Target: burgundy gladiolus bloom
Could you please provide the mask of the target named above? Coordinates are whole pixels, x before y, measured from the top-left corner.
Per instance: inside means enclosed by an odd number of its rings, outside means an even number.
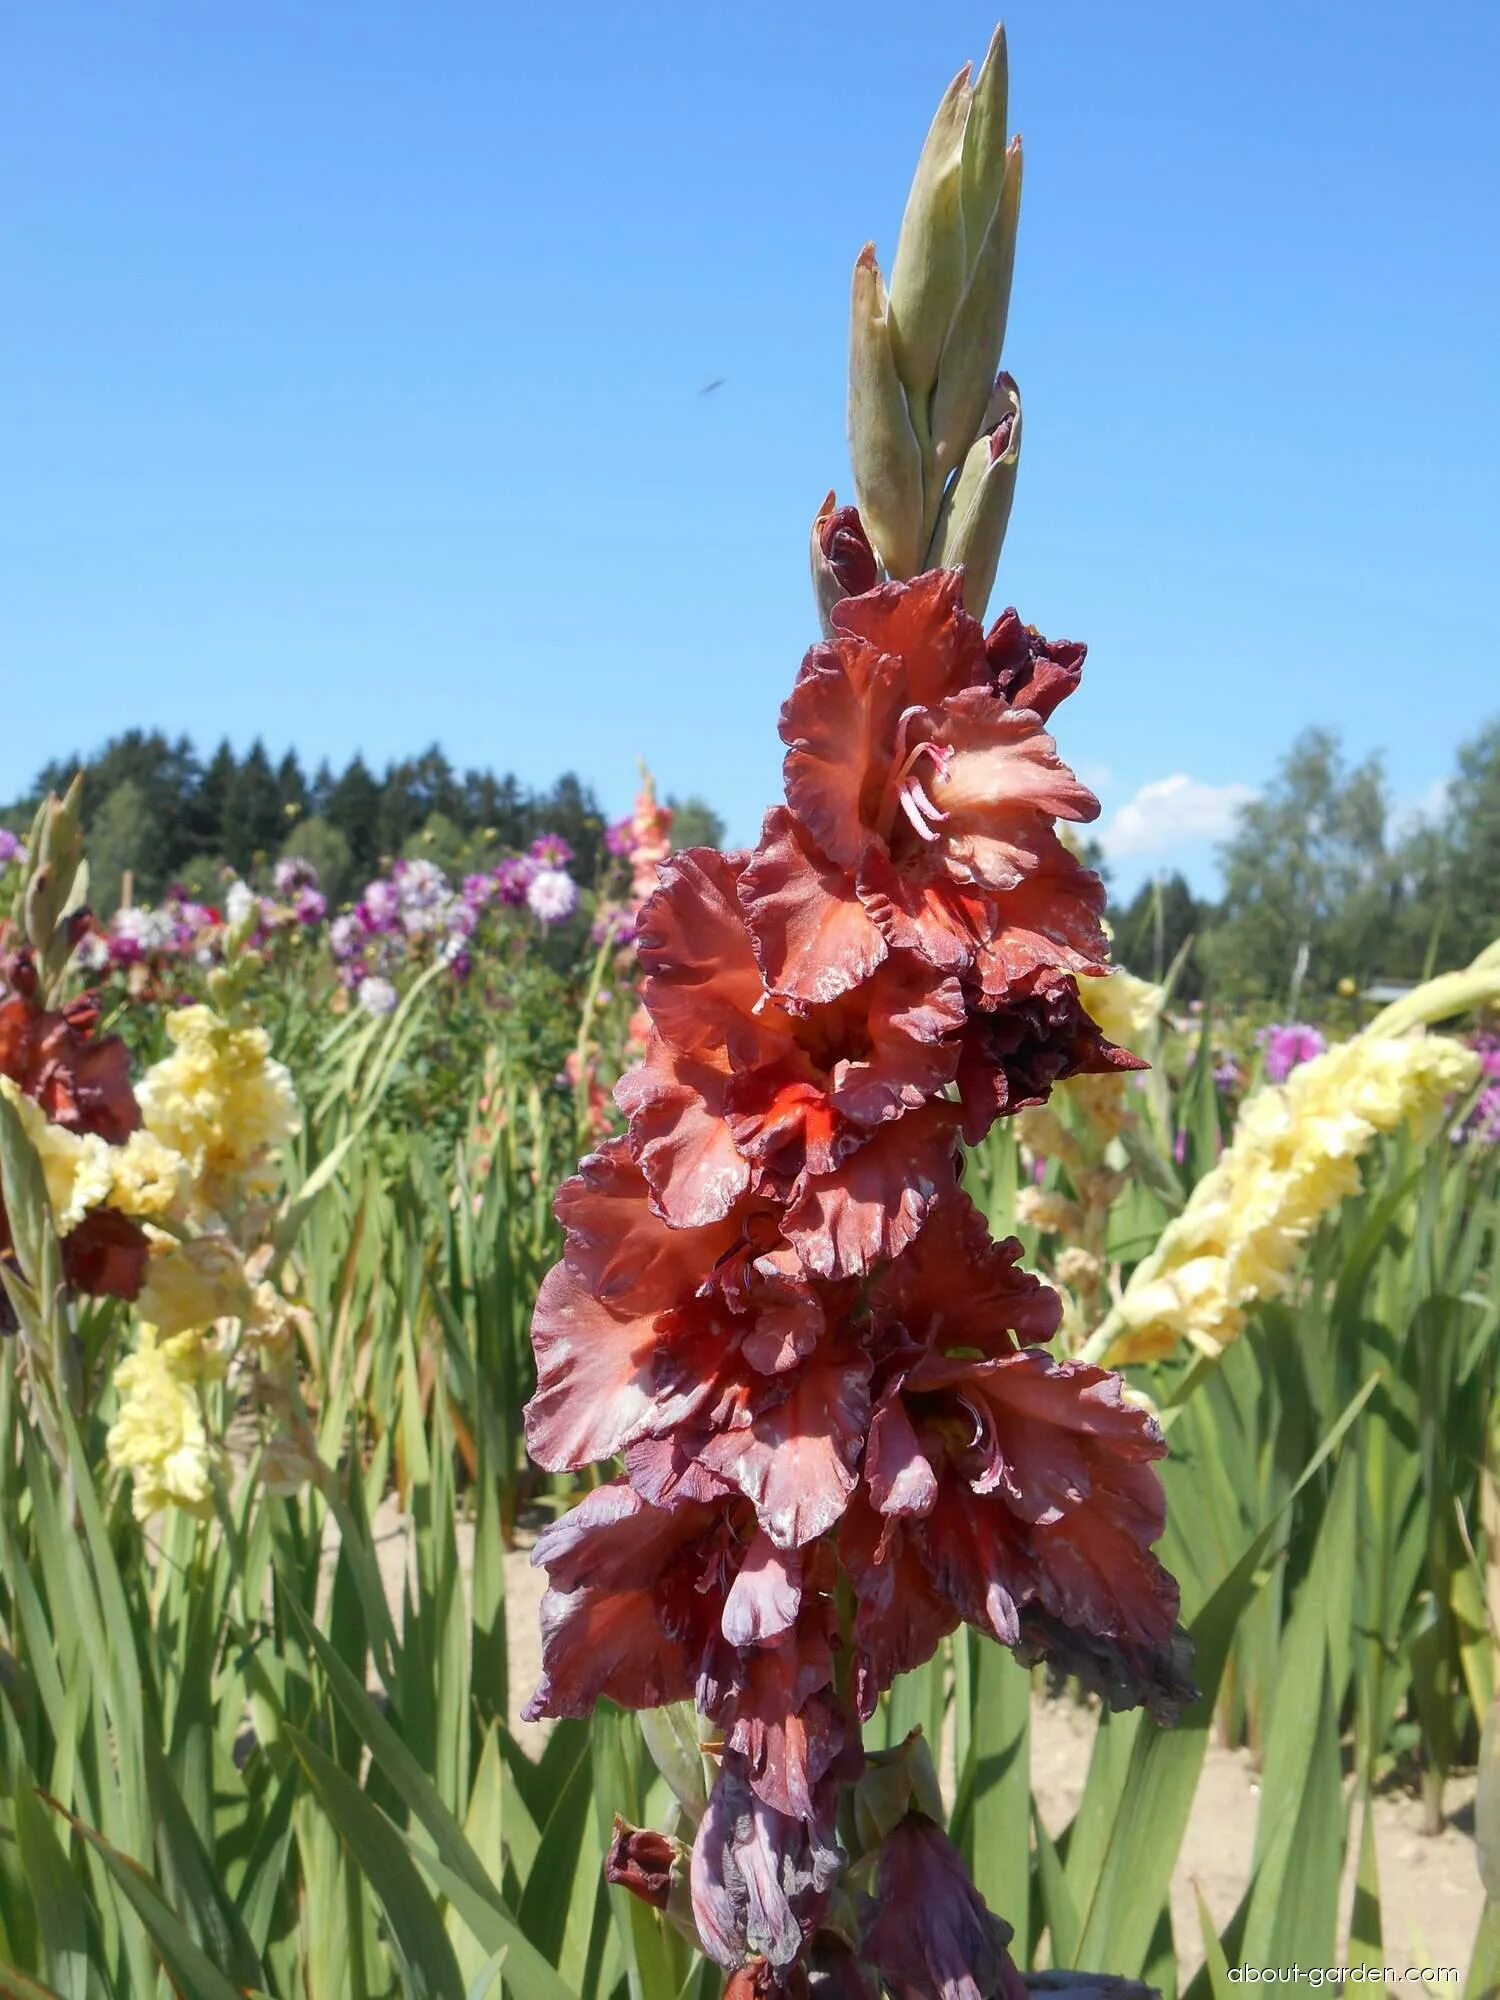
[[[602,1696],[634,1708],[693,1699],[721,1764],[689,1871],[697,1932],[737,1995],[873,1992],[972,2000],[1012,1990],[1002,1939],[938,1828],[915,1814],[880,1854],[893,1911],[917,1900],[919,1916],[872,1922],[857,1959],[822,1925],[843,1859],[836,1837],[838,1787],[860,1773],[859,1725],[896,1674],[921,1665],[962,1621],[1029,1658],[1053,1658],[1120,1706],[1145,1702],[1166,1717],[1187,1697],[1174,1583],[1150,1551],[1162,1528],[1159,1430],[1105,1371],[1049,1356],[1060,1305],[961,1191],[961,1147],[1071,1075],[1139,1066],[1105,1039],[1080,1003],[1075,973],[1107,970],[1100,885],[1057,838],[1054,821],[1092,817],[1096,803],[1060,761],[1044,722],[1080,679],[1082,647],[1050,644],[1008,612],[987,635],[963,610],[958,573],[935,572],[838,600],[783,712],[787,794],[749,853],[675,853],[638,916],[647,1053],[616,1092],[628,1129],[588,1157],[557,1197],[566,1253],[541,1286],[533,1327],[538,1387],[525,1416],[532,1455],[554,1471],[619,1459],[624,1469],[541,1535],[533,1558],[548,1572],[536,1717],[584,1714]],[[645,1848],[617,1863],[651,1883]]]
[[[7,967],[11,996],[0,1004],[0,1071],[40,1105],[50,1121],[74,1133],[94,1133],[111,1144],[123,1144],[142,1122],[130,1082],[128,1050],[116,1036],[96,1037],[100,1006],[95,995],[85,994],[54,1011],[41,1005],[36,974],[29,951],[21,951]],[[91,1210],[59,1244],[63,1276],[71,1291],[134,1300],[143,1283],[148,1255],[148,1242],[139,1224],[113,1209]],[[12,1236],[0,1201],[0,1260],[10,1255]],[[14,1330],[14,1320],[6,1296],[0,1290],[0,1332]]]

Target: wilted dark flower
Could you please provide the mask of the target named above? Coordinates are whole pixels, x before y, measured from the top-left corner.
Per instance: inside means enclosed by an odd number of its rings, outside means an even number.
[[[941,1828],[921,1813],[911,1813],[887,1837],[880,1850],[873,1902],[862,1945],[863,1954],[882,1976],[894,2000],[1024,2000],[1026,1988],[1009,1957],[1010,1928],[989,1912],[973,1885],[956,1849]]]

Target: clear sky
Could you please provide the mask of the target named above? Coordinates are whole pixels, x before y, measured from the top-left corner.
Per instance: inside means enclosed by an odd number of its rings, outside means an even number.
[[[942,86],[993,25],[985,5],[538,6],[289,0],[8,6],[0,23],[0,177],[7,191],[0,277],[0,798],[15,794],[42,760],[136,723],[375,763],[440,740],[451,756],[543,783],[572,767],[617,811],[645,755],[668,790],[703,792],[747,840],[779,783],[775,714],[812,632],[804,563],[807,523],[829,484],[847,496],[843,409],[848,270],[866,237],[889,262],[911,166]],[[1121,880],[1176,861],[1211,881],[1211,836],[1307,722],[1335,724],[1352,750],[1381,749],[1403,807],[1431,797],[1459,741],[1499,708],[1496,517],[1500,9],[1474,4],[1158,4],[1017,0],[1009,9],[1013,123],[1026,136],[1027,184],[1007,358],[1026,399],[1026,455],[995,603],[1092,648],[1084,690],[1059,717],[1065,751],[1099,790]]]

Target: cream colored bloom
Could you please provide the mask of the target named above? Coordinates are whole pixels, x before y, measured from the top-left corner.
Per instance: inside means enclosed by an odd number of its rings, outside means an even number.
[[[111,1149],[112,1182],[108,1205],[140,1220],[157,1220],[170,1214],[188,1192],[189,1168],[182,1156],[145,1128],[132,1133],[124,1145]]]
[[[1106,1346],[1108,1361],[1122,1363],[1161,1357],[1183,1338],[1212,1354],[1239,1335],[1249,1306],[1285,1295],[1294,1284],[1303,1245],[1324,1218],[1363,1187],[1358,1161],[1378,1134],[1389,1134],[1404,1124],[1420,1139],[1430,1135],[1441,1121],[1446,1102],[1478,1079],[1478,1058],[1458,1043],[1434,1036],[1380,1037],[1367,1034],[1336,1046],[1294,1070],[1284,1085],[1263,1088],[1243,1108],[1231,1143],[1214,1170],[1200,1180],[1184,1212],[1166,1228],[1154,1254],[1135,1272],[1116,1313],[1123,1330]]]
[[[248,1316],[252,1308],[251,1295],[238,1249],[223,1235],[205,1235],[182,1243],[167,1238],[153,1244],[137,1309],[165,1337],[208,1328],[219,1318]]]
[[[1015,1216],[1018,1223],[1034,1227],[1044,1233],[1075,1237],[1082,1228],[1082,1213],[1077,1204],[1055,1191],[1024,1187],[1017,1191],[1015,1202]]]
[[[16,1113],[41,1166],[48,1199],[58,1236],[66,1237],[91,1211],[107,1199],[113,1182],[112,1149],[96,1133],[75,1134],[49,1120],[41,1107],[8,1076],[0,1076],[0,1092]]]
[[[1078,976],[1079,995],[1087,1012],[1109,1040],[1131,1050],[1155,1028],[1164,1005],[1165,994],[1162,988],[1118,968],[1104,977]]]
[[[174,1052],[149,1069],[136,1091],[147,1130],[186,1159],[193,1176],[200,1208],[216,1209],[242,1190],[242,1182],[263,1164],[267,1151],[291,1138],[300,1127],[300,1115],[289,1071],[271,1058],[269,1038],[261,1027],[232,1028],[204,1004],[171,1013],[166,1024]]]
[[[223,1450],[209,1435],[201,1395],[202,1386],[222,1372],[223,1358],[195,1332],[163,1338],[152,1324],[142,1323],[136,1352],[120,1363],[113,1378],[122,1400],[105,1443],[110,1465],[131,1471],[133,1512],[140,1521],[172,1504],[203,1516],[212,1510],[214,1476],[225,1468]]]
[[[1054,1269],[1058,1282],[1070,1290],[1093,1291],[1103,1282],[1106,1268],[1102,1259],[1082,1246],[1068,1245],[1061,1250],[1056,1259]]]

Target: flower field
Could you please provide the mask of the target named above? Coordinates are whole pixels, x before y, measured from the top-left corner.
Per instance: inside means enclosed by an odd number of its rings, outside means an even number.
[[[32,859],[13,855],[0,1123],[8,1236],[3,1559],[3,1991],[154,1991],[158,1964],[190,1994],[500,1990],[581,1995],[720,1990],[669,1919],[692,1923],[688,1880],[673,1858],[707,1797],[692,1711],[613,1708],[519,1733],[506,1618],[506,1556],[552,1539],[589,1482],[528,1454],[521,1416],[536,1383],[531,1314],[564,1239],[551,1200],[571,1161],[622,1127],[608,1088],[630,1059],[652,922],[632,923],[636,846],[662,859],[671,831],[648,798],[601,882],[574,889],[567,941],[512,896],[520,861],[489,888],[416,877],[409,925],[370,925],[371,894],[347,914],[387,952],[379,973],[354,959],[343,919],[289,915],[284,875],[216,923],[154,913],[104,932],[67,914],[81,852],[71,807],[44,811]],[[1059,1295],[1021,1295],[1057,1352],[1128,1363],[1129,1393],[1165,1430],[1163,1561],[1180,1581],[1198,1691],[1174,1730],[1098,1704],[1098,1674],[1066,1655],[1028,1669],[963,1625],[869,1703],[856,1843],[909,1784],[1009,1925],[1015,1962],[1114,1969],[1172,1987],[1179,1954],[1211,1985],[1217,1957],[1380,1955],[1370,1802],[1392,1786],[1418,1787],[1436,1825],[1450,1771],[1474,1763],[1492,1694],[1493,1270],[1500,1164],[1487,1118],[1494,1048],[1472,1021],[1500,993],[1500,970],[1483,965],[1416,991],[1353,1038],[1256,1049],[1261,1075],[1228,1072],[1220,1023],[1124,972],[1082,982],[1096,1028],[1147,1055],[1151,1069],[1081,1074],[973,1139],[963,1182],[997,1236],[1012,1230]],[[1170,1936],[1162,1912],[1208,1741],[1246,1744],[1263,1774],[1255,1868],[1223,1945]],[[1028,1801],[1028,1711],[1049,1675],[1097,1736],[1082,1806],[1059,1841]],[[565,1055],[487,997],[521,951],[553,950],[569,1005]],[[371,1521],[394,1506],[411,1525],[412,1562],[398,1596],[383,1583]],[[1352,1936],[1334,1935],[1335,1888],[1353,1850],[1363,1883]],[[614,1815],[669,1835],[621,1848]],[[388,977],[394,1004],[360,995]]]
[[[1267,1007],[1185,989],[1187,945],[1151,979],[1113,961],[1104,887],[1080,843],[1099,806],[1058,748],[1086,653],[990,605],[1021,454],[1020,392],[1000,364],[1022,183],[1002,37],[947,90],[922,153],[888,283],[866,247],[853,271],[849,422],[856,505],[823,504],[810,533],[815,642],[785,676],[783,790],[748,848],[689,839],[645,773],[630,816],[505,839],[494,825],[421,832],[369,867],[305,828],[193,881],[98,870],[83,780],[47,791],[27,828],[0,833],[0,1996],[353,2000],[995,2000],[1129,1983],[1228,2000],[1232,1965],[1379,1967],[1421,1943],[1389,1934],[1375,1818],[1391,1794],[1412,1795],[1433,1835],[1476,1770],[1475,1857],[1484,1896],[1467,1972],[1476,1995],[1500,1983],[1500,1445],[1495,1374],[1500,1312],[1500,941],[1383,993],[1295,976]],[[1256,1772],[1256,1824],[1236,1907],[1185,1928],[1175,1894],[1209,1747],[1241,1751]],[[1045,1701],[1089,1739],[1077,1809],[1061,1827],[1032,1786],[1033,1727]]]

